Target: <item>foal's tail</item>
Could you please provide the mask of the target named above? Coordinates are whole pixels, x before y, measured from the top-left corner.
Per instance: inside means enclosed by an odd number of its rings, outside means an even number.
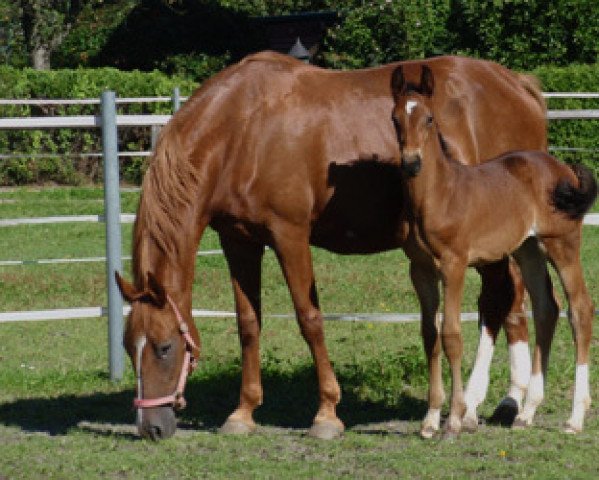
[[[578,179],[579,187],[574,186],[567,180],[561,179],[557,184],[552,194],[552,202],[555,207],[566,214],[573,219],[581,219],[585,214],[593,205],[596,199],[598,191],[597,182],[591,170],[585,166],[579,165],[571,165],[570,167]]]

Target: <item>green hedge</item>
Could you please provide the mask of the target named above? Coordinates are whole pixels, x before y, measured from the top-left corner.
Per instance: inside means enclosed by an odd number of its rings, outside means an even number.
[[[0,159],[0,185],[15,185],[52,182],[66,184],[100,181],[102,177],[101,162],[96,158],[72,159],[66,156],[59,158],[42,154],[75,154],[101,151],[101,142],[98,130],[57,129],[32,131],[0,131],[0,152],[36,155],[9,159]],[[113,69],[82,69],[41,72],[28,69],[20,70],[0,66],[0,98],[99,98],[103,90],[113,89],[122,97],[155,96],[170,96],[174,87],[179,86],[182,96],[188,96],[198,84],[182,77],[170,77],[158,72],[123,72]],[[562,67],[541,67],[532,72],[542,81],[544,91],[582,91],[599,92],[599,64]],[[549,139],[552,146],[599,149],[599,120],[554,120],[549,123]],[[98,113],[99,105],[89,106],[0,106],[0,116],[85,115]],[[151,133],[148,127],[121,129],[119,133],[120,151],[150,150]],[[121,159],[121,175],[126,182],[139,183],[143,174],[145,159],[139,158]],[[119,108],[119,113],[170,113],[172,106],[168,103],[133,104]],[[599,100],[587,100],[573,99],[565,100],[551,99],[548,103],[550,109],[599,108]],[[582,162],[592,166],[599,174],[599,165],[596,152],[555,152],[558,157],[571,162]]]
[[[101,152],[101,139],[99,129],[55,129],[54,130],[12,131],[0,131],[0,152],[7,153],[36,155],[0,160],[0,185],[14,185],[51,182],[63,184],[74,184],[102,179],[101,163],[96,157],[73,158],[69,157],[55,158],[55,154],[78,154],[94,152]],[[0,67],[0,98],[12,99],[45,98],[99,98],[103,90],[115,90],[120,97],[170,96],[175,86],[179,87],[182,96],[189,95],[198,84],[188,79],[180,77],[169,77],[159,72],[122,72],[112,68],[61,70],[40,72],[30,69],[19,70],[8,67]],[[0,117],[12,117],[67,115],[90,115],[99,113],[99,105],[78,105],[74,106],[0,106]],[[151,131],[150,127],[120,128],[119,135],[119,148],[123,151],[141,151],[150,149]],[[133,104],[118,107],[118,112],[126,114],[151,114],[171,112],[171,102],[161,103]],[[140,181],[144,163],[143,158],[121,158],[121,174],[125,181],[136,183]]]
[[[551,146],[559,147],[580,148],[587,150],[576,152],[553,151],[556,156],[567,162],[584,163],[591,167],[599,177],[599,120],[550,120],[549,125],[549,142]],[[544,92],[599,92],[599,64],[592,65],[573,65],[566,67],[540,67],[531,72],[540,79]],[[548,108],[557,110],[566,109],[599,109],[599,99],[548,99]]]

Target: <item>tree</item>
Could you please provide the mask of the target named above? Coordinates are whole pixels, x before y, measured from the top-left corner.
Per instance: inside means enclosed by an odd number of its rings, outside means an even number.
[[[32,66],[36,69],[51,69],[51,54],[62,42],[69,32],[81,11],[86,7],[90,7],[94,4],[102,3],[102,0],[19,0],[22,29],[30,56]]]

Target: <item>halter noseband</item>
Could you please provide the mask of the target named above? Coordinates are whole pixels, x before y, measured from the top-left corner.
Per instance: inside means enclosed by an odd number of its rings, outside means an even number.
[[[186,348],[180,375],[175,391],[170,395],[152,399],[146,399],[142,398],[141,378],[141,364],[137,370],[138,396],[133,401],[134,408],[151,408],[171,404],[177,409],[183,409],[187,405],[183,394],[188,374],[197,366],[197,360],[192,354],[193,349],[199,351],[199,348],[193,340],[189,332],[189,328],[187,324],[184,320],[178,308],[170,296],[167,294],[167,300],[171,307],[174,311],[179,325],[179,330],[186,343]]]

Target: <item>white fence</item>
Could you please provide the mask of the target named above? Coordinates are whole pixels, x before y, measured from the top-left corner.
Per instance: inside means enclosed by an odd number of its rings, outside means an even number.
[[[20,118],[0,118],[0,129],[99,128],[103,129],[103,152],[104,160],[115,164],[120,153],[116,151],[116,127],[152,126],[162,126],[168,122],[172,115],[116,115],[115,104],[150,102],[172,102],[174,111],[178,109],[180,100],[177,89],[171,97],[126,98],[116,99],[111,92],[105,92],[101,99],[56,100],[42,99],[10,100],[0,98],[0,105],[73,105],[98,104],[102,105],[103,114],[99,115]],[[122,360],[111,358],[122,356],[120,334],[122,330],[122,315],[127,309],[123,307],[111,273],[108,276],[109,304],[108,312],[110,326],[111,378],[116,379],[122,377]],[[0,322],[92,317],[104,316],[108,311],[101,307],[89,307],[31,312],[0,312]],[[120,215],[120,207],[117,202],[117,212],[106,216],[111,227],[107,227],[107,238],[116,235],[119,244],[117,253],[111,253],[107,244],[107,256],[84,259],[72,259],[69,261],[111,261],[113,266],[107,269],[111,272],[121,263],[120,242],[120,222],[134,220],[131,214]],[[0,227],[23,224],[34,224],[79,221],[103,221],[104,217],[94,216],[81,217],[56,217],[21,219],[0,220]],[[599,109],[549,110],[547,114],[548,120],[589,119],[599,119]],[[346,315],[331,315],[326,318],[340,320],[405,321],[417,319],[417,314],[397,315],[376,314],[372,315],[353,314]],[[546,98],[599,98],[599,93],[545,93]],[[233,312],[221,312],[201,310],[193,310],[194,316],[233,316]],[[114,211],[114,207],[108,205],[111,196],[116,196],[114,181],[111,181],[111,195],[106,195],[106,209]],[[590,215],[585,218],[585,223],[599,226],[599,215]],[[0,265],[22,265],[30,262],[19,260],[1,262]],[[61,263],[61,259],[36,260],[36,264],[51,263]],[[465,317],[477,318],[475,314],[466,314]],[[116,187],[118,190],[118,167],[117,169]],[[111,320],[110,316],[117,316],[121,319]],[[112,96],[110,102],[106,103],[106,97]],[[0,154],[4,159],[12,155]],[[211,251],[207,254],[221,253],[219,251]],[[106,179],[104,189],[109,190]],[[136,152],[135,154],[146,154],[150,152]],[[112,111],[108,116],[106,110]]]

